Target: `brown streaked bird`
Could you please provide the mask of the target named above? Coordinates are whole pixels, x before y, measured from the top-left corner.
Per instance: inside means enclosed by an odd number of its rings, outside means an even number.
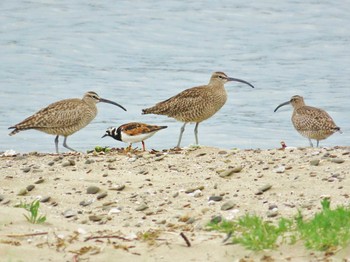
[[[117,140],[129,143],[129,149],[131,149],[132,143],[141,142],[143,147],[143,151],[145,151],[145,146],[144,141],[152,136],[157,132],[163,129],[167,128],[167,126],[162,126],[152,125],[141,123],[136,122],[132,122],[130,123],[124,124],[118,127],[119,128],[113,127],[111,127],[107,129],[105,134],[101,138],[108,136],[109,136]]]
[[[214,72],[211,77],[209,83],[206,85],[195,87],[187,89],[172,97],[164,101],[157,103],[155,106],[142,110],[142,114],[152,114],[165,115],[184,123],[180,131],[177,147],[180,147],[181,139],[187,123],[196,123],[194,131],[196,144],[198,144],[198,124],[211,117],[220,110],[222,106],[226,103],[227,95],[224,84],[230,81],[240,82],[248,85],[254,88],[254,86],[244,80],[228,77],[224,72]]]
[[[55,141],[56,153],[58,153],[58,140],[59,136],[63,136],[64,138],[63,146],[68,149],[74,151],[76,151],[67,145],[67,137],[78,131],[88,125],[97,115],[97,109],[96,104],[99,102],[109,103],[117,106],[126,111],[124,107],[117,103],[100,97],[94,91],[90,91],[84,94],[82,99],[75,98],[62,100],[51,104],[16,125],[9,127],[9,129],[15,129],[8,135],[12,136],[21,131],[32,129],[44,132],[49,134],[56,135]]]
[[[325,111],[321,109],[305,105],[304,98],[298,95],[294,95],[290,100],[279,105],[274,111],[275,112],[281,107],[286,105],[291,104],[294,108],[291,120],[295,128],[300,134],[308,139],[311,147],[314,147],[311,139],[315,139],[317,142],[317,148],[319,145],[319,141],[327,138],[334,133],[338,131],[342,133],[340,129],[334,122],[330,115]]]

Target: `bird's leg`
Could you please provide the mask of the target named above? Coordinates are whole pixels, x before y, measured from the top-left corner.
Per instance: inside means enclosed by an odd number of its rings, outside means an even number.
[[[64,139],[63,146],[68,149],[72,151],[77,152],[77,151],[68,146],[66,142],[67,138],[65,135]]]
[[[59,153],[58,148],[58,144],[59,140],[58,142],[59,135],[57,135],[54,141],[55,141],[55,146],[57,155]]]
[[[319,146],[319,140],[317,140],[317,149]]]
[[[145,144],[143,140],[142,143],[143,151],[147,151],[145,149]]]
[[[313,144],[310,138],[309,137],[309,142],[311,147],[313,147]]]
[[[175,147],[180,148],[180,145],[182,138],[183,133],[185,129],[185,127],[187,123],[183,123],[185,124],[181,127],[180,132],[180,134],[177,146]]]
[[[199,123],[197,122],[195,126],[195,127],[194,131],[196,144],[198,145],[198,129]]]

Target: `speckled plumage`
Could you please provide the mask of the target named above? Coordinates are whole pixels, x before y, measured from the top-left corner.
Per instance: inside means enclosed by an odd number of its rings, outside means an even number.
[[[14,135],[19,132],[24,130],[33,129],[57,136],[55,140],[56,150],[58,154],[58,136],[63,136],[65,137],[63,145],[74,152],[75,150],[67,146],[66,141],[67,137],[83,128],[91,122],[97,116],[97,110],[96,103],[101,102],[110,103],[118,106],[124,109],[123,107],[116,103],[99,97],[95,92],[90,91],[86,93],[82,99],[66,99],[51,104],[45,108],[42,109],[33,115],[27,118],[21,122],[9,128],[10,129],[14,129],[9,135]]]
[[[191,122],[196,124],[195,131],[196,143],[198,144],[197,130],[199,123],[211,117],[223,107],[227,100],[227,94],[223,84],[229,81],[235,81],[244,83],[253,87],[251,84],[243,80],[228,77],[224,72],[214,72],[212,75],[208,84],[206,85],[195,87],[187,89],[176,95],[166,100],[156,104],[155,106],[142,110],[143,114],[155,114],[168,116],[185,123],[181,129],[179,140],[177,146],[178,147],[180,146],[182,135],[186,124]]]
[[[310,145],[313,146],[311,139],[317,140],[317,146],[319,145],[319,141],[327,138],[334,133],[338,131],[341,132],[340,129],[334,122],[330,115],[325,111],[321,109],[305,105],[303,97],[295,95],[288,101],[279,105],[275,110],[275,113],[279,107],[289,104],[291,104],[294,108],[291,120],[296,130],[303,136],[309,139]]]

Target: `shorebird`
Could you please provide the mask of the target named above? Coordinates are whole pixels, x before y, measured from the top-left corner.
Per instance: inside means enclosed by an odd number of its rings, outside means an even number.
[[[49,134],[56,135],[55,141],[56,153],[58,153],[58,140],[59,136],[64,136],[63,146],[72,151],[76,151],[67,145],[67,137],[78,131],[88,125],[97,115],[97,109],[96,104],[99,102],[109,103],[117,106],[126,111],[124,107],[117,103],[100,97],[94,91],[90,91],[84,94],[82,99],[75,98],[62,100],[51,104],[19,123],[13,126],[9,127],[9,129],[15,129],[8,135],[12,136],[21,131],[32,129],[44,132]]]
[[[305,105],[304,98],[298,95],[294,95],[290,100],[279,105],[277,107],[274,111],[275,112],[281,107],[286,105],[291,104],[294,108],[291,120],[295,128],[300,134],[308,139],[311,147],[314,147],[311,139],[315,139],[317,142],[317,148],[319,145],[319,141],[327,138],[334,133],[338,131],[341,133],[340,129],[334,122],[330,115],[325,111],[321,109]]]
[[[254,88],[253,85],[243,80],[229,77],[224,72],[214,72],[211,77],[209,83],[206,85],[195,87],[187,89],[172,97],[164,101],[157,103],[155,106],[142,110],[142,114],[152,114],[165,115],[174,118],[179,121],[184,123],[180,130],[180,133],[177,146],[179,148],[184,130],[187,123],[196,123],[194,131],[196,144],[198,144],[198,125],[203,121],[213,116],[217,112],[218,112],[225,103],[227,99],[227,95],[224,84],[230,81],[240,82],[248,85]]]
[[[144,141],[152,136],[157,132],[163,129],[167,128],[167,126],[148,125],[143,123],[132,122],[130,123],[124,124],[118,127],[119,128],[113,127],[111,127],[107,129],[105,134],[101,138],[108,136],[109,136],[117,140],[129,143],[129,147],[127,148],[131,149],[132,143],[141,142],[143,147],[143,151],[145,151],[145,146]]]

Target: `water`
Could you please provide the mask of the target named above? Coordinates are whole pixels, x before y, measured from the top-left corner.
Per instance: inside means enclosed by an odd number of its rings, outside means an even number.
[[[66,98],[81,97],[87,91],[93,90],[102,97],[116,101],[127,108],[127,113],[109,104],[98,104],[99,114],[91,124],[68,138],[68,145],[80,151],[91,149],[97,145],[119,147],[126,145],[110,138],[100,139],[107,127],[134,121],[170,126],[145,142],[148,148],[162,149],[172,147],[176,145],[181,124],[164,116],[141,115],[141,110],[178,93],[187,88],[208,83],[212,71],[223,71],[230,76],[243,79],[255,85],[255,89],[240,83],[228,83],[226,87],[229,97],[227,103],[215,116],[199,125],[199,144],[224,148],[276,148],[282,139],[290,146],[308,146],[308,141],[295,131],[290,121],[292,107],[283,107],[277,113],[273,113],[274,108],[296,94],[304,96],[307,104],[326,109],[344,133],[337,133],[320,143],[325,146],[350,145],[349,96],[350,54],[349,50],[350,42],[350,5],[345,2],[305,1],[191,1],[90,1],[47,0],[37,1],[0,1],[0,34],[0,151],[11,149],[21,152],[37,151],[44,152],[54,152],[54,137],[37,131],[25,131],[10,137],[8,127],[19,122],[50,103]],[[188,125],[184,134],[182,145],[186,146],[194,142],[193,125]]]

